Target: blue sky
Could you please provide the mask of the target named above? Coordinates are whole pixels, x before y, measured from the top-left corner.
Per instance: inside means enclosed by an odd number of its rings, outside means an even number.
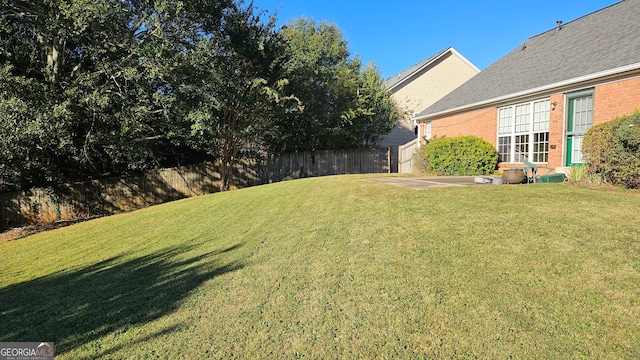
[[[363,2],[348,0],[254,0],[255,7],[277,16],[279,26],[299,17],[308,17],[319,21],[326,20],[337,25],[342,31],[349,44],[352,55],[360,55],[364,63],[373,61],[380,69],[384,78],[392,76],[440,51],[452,46],[481,70],[508,53],[530,37],[555,27],[558,19],[565,23],[618,2],[618,0],[537,0],[533,1],[491,0],[462,1],[458,0],[396,0],[392,1],[374,0]]]

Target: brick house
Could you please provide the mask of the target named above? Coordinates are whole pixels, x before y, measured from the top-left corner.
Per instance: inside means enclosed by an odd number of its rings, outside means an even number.
[[[523,159],[553,167],[562,167],[582,163],[581,143],[585,132],[591,127],[623,115],[631,114],[640,108],[640,0],[624,0],[615,4],[564,24],[559,20],[553,29],[532,37],[502,58],[416,116],[415,120],[419,123],[419,137],[423,140],[436,136],[476,135],[492,143],[500,155],[500,168],[518,164]]]
[[[390,133],[381,137],[377,144],[381,148],[392,147],[392,166],[394,173],[398,168],[398,161],[399,147],[418,138],[415,131],[416,123],[411,119],[416,113],[423,110],[481,71],[454,49],[450,47],[433,55],[417,64],[386,80],[384,84],[402,112],[406,115]]]

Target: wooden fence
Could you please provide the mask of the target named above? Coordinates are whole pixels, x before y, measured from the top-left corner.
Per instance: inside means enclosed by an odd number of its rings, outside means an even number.
[[[214,192],[219,189],[219,175],[213,164],[205,163],[197,165],[152,171],[138,177],[118,178],[110,178],[66,185],[55,189],[36,189],[0,194],[0,200],[3,206],[0,210],[0,227],[9,227],[24,223],[47,222],[88,218],[132,210],[172,200]]]
[[[413,157],[415,152],[420,146],[418,139],[415,139],[399,147],[398,154],[398,173],[413,173],[412,165]]]
[[[297,153],[276,155],[271,157],[264,162],[260,171],[264,183],[275,182],[290,179],[308,177],[347,174],[382,173],[390,173],[390,160],[391,156],[390,149],[355,149],[357,150],[323,151],[318,151],[314,153]]]
[[[0,230],[27,223],[46,222],[81,219],[102,216],[141,208],[165,202],[219,191],[221,182],[218,167],[210,162],[196,165],[153,171],[137,177],[103,179],[66,185],[55,190],[49,189],[34,189],[0,194]],[[387,173],[390,169],[390,151],[381,149],[358,149],[337,151],[319,151],[313,154],[309,153],[285,154],[271,157],[263,161],[249,160],[238,165],[234,170],[230,181],[233,187],[239,188],[305,177],[360,173]]]

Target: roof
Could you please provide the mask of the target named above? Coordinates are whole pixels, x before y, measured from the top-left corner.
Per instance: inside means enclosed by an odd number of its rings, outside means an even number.
[[[441,55],[446,52],[450,48],[447,48],[414,65],[407,69],[396,75],[391,77],[384,82],[385,87],[389,90],[403,82],[423,68],[432,62]]]
[[[419,74],[421,71],[437,61],[449,52],[458,56],[464,61],[474,68],[479,71],[475,66],[460,54],[452,47],[443,50],[416,64],[396,75],[391,77],[384,82],[384,84],[387,90],[392,90],[397,87],[409,80],[413,79],[414,75]]]
[[[556,86],[564,85],[617,69],[621,72],[633,68],[640,68],[640,9],[640,0],[624,0],[622,1],[530,38],[506,55],[416,116],[420,120],[471,107],[494,102]]]

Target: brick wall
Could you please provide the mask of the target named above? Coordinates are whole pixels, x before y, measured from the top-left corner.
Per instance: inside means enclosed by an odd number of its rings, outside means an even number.
[[[565,97],[563,93],[559,93],[550,96],[551,109],[550,113],[549,134],[549,153],[548,166],[557,167],[562,166],[564,139],[563,141],[565,114]]]
[[[640,109],[640,78],[633,78],[612,83],[596,86],[594,96],[594,125],[603,123],[624,115],[629,115]]]
[[[432,137],[439,137],[445,136],[449,137],[467,135],[474,135],[483,138],[495,146],[497,134],[497,108],[494,107],[461,114],[437,120],[432,122]]]
[[[497,107],[492,107],[437,120],[432,123],[432,131],[433,135],[442,136],[476,135],[490,142],[493,146],[497,146]],[[548,166],[557,167],[562,166],[564,140],[565,104],[565,97],[564,93],[550,95],[550,101],[552,105],[550,114],[549,157]],[[503,163],[499,165],[501,169],[514,165],[512,164]]]

